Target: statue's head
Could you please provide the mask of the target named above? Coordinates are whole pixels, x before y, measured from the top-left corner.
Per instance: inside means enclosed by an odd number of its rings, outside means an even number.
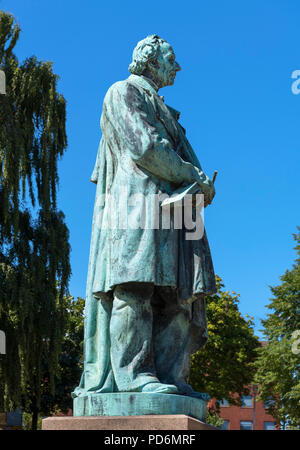
[[[181,70],[181,69],[175,58],[174,52],[171,46],[163,39],[156,35],[150,35],[138,43],[133,52],[132,61],[129,67],[130,73],[137,75],[144,75],[149,77],[156,83],[159,88],[166,86],[173,85],[177,71]]]

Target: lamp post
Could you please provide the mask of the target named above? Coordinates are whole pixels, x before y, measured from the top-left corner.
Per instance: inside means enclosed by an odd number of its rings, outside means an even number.
[[[258,387],[256,385],[252,385],[253,399],[253,424],[252,429],[254,432],[255,428],[255,416],[256,400],[256,396],[258,391]]]

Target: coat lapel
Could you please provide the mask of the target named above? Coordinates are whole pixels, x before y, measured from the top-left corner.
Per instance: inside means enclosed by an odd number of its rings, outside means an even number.
[[[156,118],[160,121],[166,130],[171,141],[176,145],[178,141],[179,135],[177,127],[177,121],[176,116],[179,117],[180,113],[172,108],[168,107],[163,100],[157,93],[151,84],[147,80],[145,77],[134,75],[129,75],[128,81],[132,82],[140,87],[145,91],[148,96],[155,111]]]
[[[172,112],[176,111],[171,108],[167,106],[161,98],[161,97],[156,94],[151,96],[151,100],[153,105],[156,112],[157,119],[162,123],[175,146],[177,145],[179,137],[177,126],[177,121],[175,117]]]
[[[132,82],[144,90],[148,96],[154,109],[157,120],[162,123],[166,131],[170,141],[173,143],[175,151],[185,160],[190,162],[201,169],[201,166],[197,157],[186,137],[184,128],[180,125],[178,121],[180,114],[180,112],[166,105],[161,97],[157,93],[153,86],[143,77],[135,75],[130,75],[128,81]]]

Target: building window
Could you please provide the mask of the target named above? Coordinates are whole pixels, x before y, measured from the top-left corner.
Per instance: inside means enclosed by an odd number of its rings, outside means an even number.
[[[272,397],[268,397],[264,402],[264,408],[267,409],[275,405],[275,401]]]
[[[252,430],[252,421],[241,421],[240,424],[240,430]]]
[[[224,420],[224,421],[221,427],[222,430],[228,430],[229,428],[229,420]]]
[[[219,402],[219,406],[222,407],[228,407],[229,405],[228,401],[224,398]]]
[[[275,422],[264,422],[264,430],[276,430]]]
[[[241,400],[242,402],[242,407],[245,407],[252,408],[252,396],[250,395],[246,396],[242,396]]]

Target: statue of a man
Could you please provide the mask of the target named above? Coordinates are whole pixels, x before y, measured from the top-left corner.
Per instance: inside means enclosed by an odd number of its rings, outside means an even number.
[[[180,187],[196,182],[204,196],[206,205],[211,203],[215,193],[212,181],[203,173],[200,164],[179,123],[179,112],[168,106],[158,94],[158,90],[165,86],[173,85],[176,74],[180,69],[171,46],[157,35],[151,35],[138,43],[133,53],[133,60],[129,67],[131,74],[126,80],[115,83],[108,91],[104,100],[101,122],[102,137],[91,181],[97,184],[90,255],[85,313],[84,368],[80,384],[73,393],[74,397],[95,393],[128,392],[180,394],[197,397],[197,393],[186,383],[189,372],[190,354],[203,346],[207,339],[206,315],[204,295],[216,292],[215,278],[208,242],[204,231],[201,239],[187,240],[185,228],[177,229],[172,221],[170,229],[106,226],[111,206],[111,198],[122,200],[127,205],[131,196],[137,194],[145,196],[164,194],[170,195]]]

